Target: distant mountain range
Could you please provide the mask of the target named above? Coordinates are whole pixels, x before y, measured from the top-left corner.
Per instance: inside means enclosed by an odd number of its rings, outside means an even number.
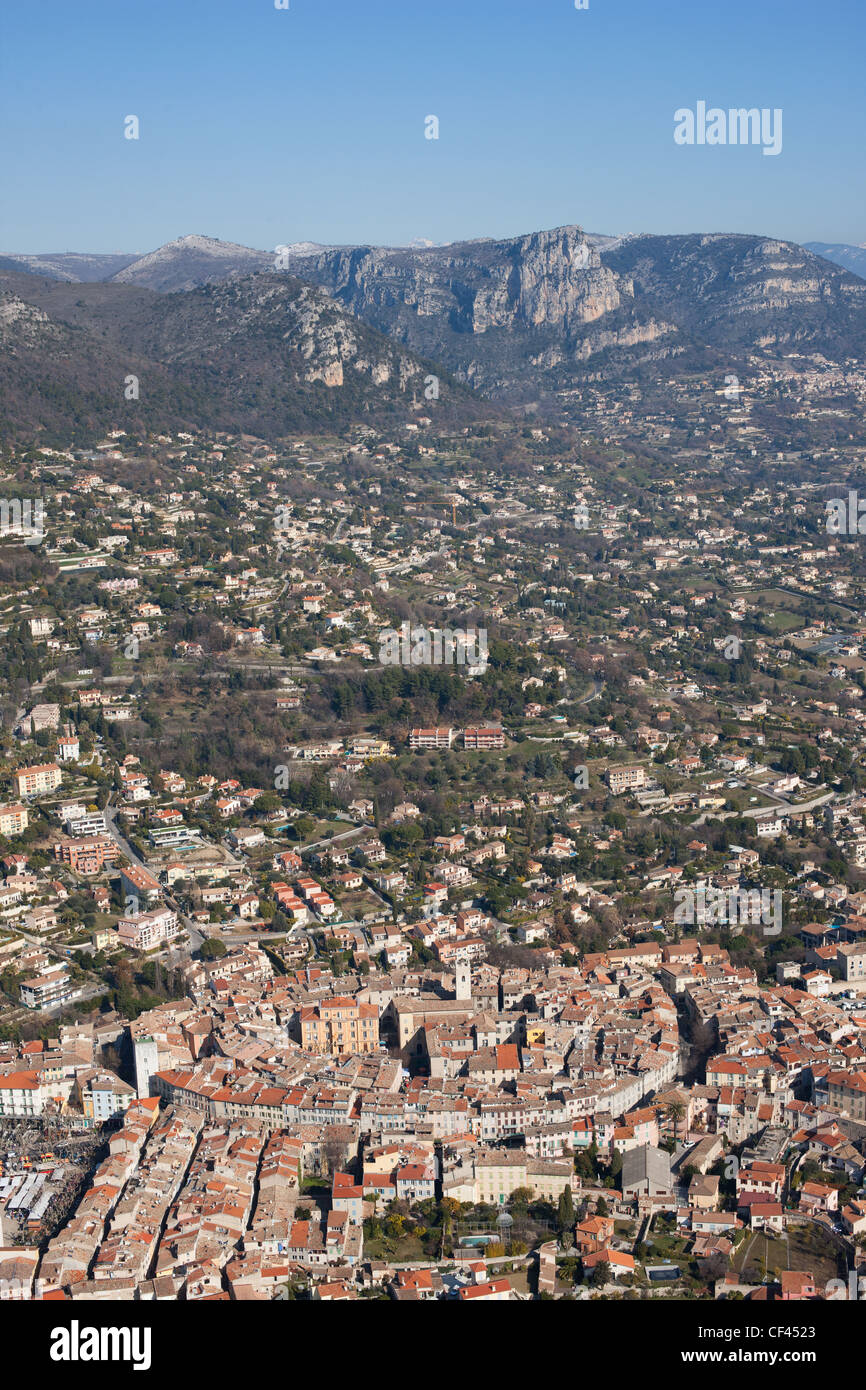
[[[866,278],[866,245],[854,245],[839,243],[810,242],[805,244],[806,248],[816,255],[820,256],[837,264],[859,276]]]
[[[143,256],[130,255],[65,253],[37,255],[14,255],[0,259],[0,265],[12,270],[14,263],[34,273],[65,281],[85,282],[106,281],[136,285],[162,292],[194,289],[204,284],[275,268],[275,254],[199,235],[189,235],[174,240]],[[294,259],[331,249],[315,243],[302,242],[284,248]]]
[[[605,237],[568,226],[501,240],[483,239],[446,245],[326,247],[306,242],[265,252],[201,236],[185,236],[141,257],[70,254],[0,257],[0,382],[4,400],[0,426],[18,432],[107,426],[120,420],[117,383],[130,373],[141,377],[140,416],[152,425],[203,424],[263,433],[346,425],[351,420],[407,414],[430,374],[452,378],[436,405],[464,413],[485,408],[472,392],[510,406],[572,388],[589,375],[618,379],[664,362],[681,369],[720,369],[756,349],[771,356],[796,351],[836,360],[866,354],[866,281],[838,263],[845,248],[822,246],[826,254],[773,238],[729,234]]]
[[[11,270],[23,270],[60,280],[74,282],[90,282],[106,280],[136,261],[136,256],[124,254],[57,253],[38,255],[13,255],[0,257],[0,268]]]

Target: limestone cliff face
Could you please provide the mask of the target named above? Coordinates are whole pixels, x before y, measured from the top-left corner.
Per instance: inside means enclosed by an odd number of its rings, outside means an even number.
[[[789,344],[842,354],[863,349],[866,284],[795,244],[762,237],[721,234],[670,237],[638,236],[621,239],[590,238],[577,226],[566,226],[499,241],[485,240],[419,248],[342,248],[296,258],[291,268],[295,274],[322,287],[360,319],[436,362],[489,396],[518,398],[558,389],[602,359],[607,372],[627,371],[641,357],[657,358],[705,347],[723,354],[743,348]]]
[[[722,351],[768,345],[797,346],[832,356],[862,353],[866,331],[866,282],[816,256],[797,244],[755,236],[717,234],[674,237],[635,237],[622,242],[604,258],[613,271],[632,278],[636,303],[675,323],[683,332]]]
[[[67,283],[77,273],[68,256],[49,258],[58,279],[46,279],[9,258],[0,258],[0,388],[7,426],[68,429],[67,421],[118,424],[118,386],[131,371],[144,382],[138,414],[156,428],[173,420],[263,433],[401,416],[421,396],[430,373],[443,378],[437,410],[462,417],[481,409],[462,386],[511,406],[563,391],[590,377],[625,378],[640,365],[678,358],[681,365],[728,367],[733,357],[762,348],[770,353],[805,352],[836,361],[866,356],[866,281],[794,243],[761,236],[714,234],[612,238],[587,235],[576,225],[504,239],[439,246],[335,248],[296,244],[278,269],[272,256],[199,237],[184,238],[116,273],[111,284]]]
[[[620,307],[631,288],[603,266],[599,254],[578,227],[565,227],[501,242],[459,243],[449,247],[416,249],[354,248],[331,251],[319,256],[299,258],[291,267],[295,274],[319,284],[362,318],[445,318],[451,330],[481,334],[493,328],[512,328],[516,325],[564,328],[593,321]]]
[[[402,346],[374,332],[319,289],[284,274],[272,273],[232,280],[185,295],[161,296],[151,308],[151,318],[144,327],[143,348],[161,359],[181,364],[219,360],[230,362],[239,382],[253,372],[258,379],[276,372],[306,383],[320,383],[333,388],[343,387],[350,378],[364,379],[369,387],[403,393],[413,382],[417,389],[429,369]]]
[[[478,241],[431,248],[345,248],[299,259],[290,266],[295,275],[319,285],[360,319],[443,364],[459,378],[492,395],[531,394],[542,384],[537,373],[566,371],[600,349],[651,341],[670,330],[665,323],[644,324],[632,314],[634,293],[631,279],[607,268],[593,242],[575,225],[499,241]]]
[[[520,319],[535,326],[561,325],[567,330],[577,324],[590,323],[619,308],[632,292],[630,281],[621,280],[603,265],[598,252],[572,227],[550,232],[542,232],[520,239],[515,249],[516,312]]]
[[[395,340],[378,333],[316,287],[275,270],[207,284],[186,292],[163,294],[125,284],[74,285],[0,267],[0,424],[22,434],[44,427],[69,432],[71,419],[84,431],[122,426],[130,411],[124,396],[124,380],[130,372],[141,381],[135,417],[153,430],[201,425],[269,436],[299,429],[343,429],[359,421],[406,421],[432,375],[441,375],[440,410],[451,421],[475,418],[481,408],[463,386]]]
[[[35,307],[25,303],[14,294],[0,292],[0,337],[6,336],[6,330],[13,331],[20,337],[38,341],[40,331],[48,327],[48,315]]]

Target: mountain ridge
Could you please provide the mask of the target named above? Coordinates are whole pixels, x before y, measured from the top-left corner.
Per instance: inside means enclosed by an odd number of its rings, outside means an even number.
[[[866,348],[866,282],[790,242],[747,234],[641,235],[611,239],[603,249],[580,226],[572,225],[504,240],[418,250],[363,247],[331,251],[290,265],[290,270],[319,285],[361,319],[425,355],[434,355],[459,377],[491,396],[521,398],[561,389],[595,362],[614,372],[644,362],[690,353],[728,355],[751,348],[820,351],[829,345],[834,355],[862,354]]]
[[[585,380],[619,380],[639,372],[723,371],[757,353],[777,358],[794,353],[839,362],[866,355],[866,280],[795,243],[743,233],[601,236],[572,224],[510,238],[395,248],[364,246],[325,248],[302,242],[271,255],[196,234],[176,239],[97,282],[39,276],[32,265],[0,258],[0,338],[7,353],[1,375],[19,404],[30,399],[36,422],[63,417],[48,405],[69,378],[102,421],[103,380],[114,380],[131,357],[151,371],[157,397],[194,425],[208,418],[254,432],[323,424],[332,427],[402,409],[428,375],[449,379],[450,406],[468,410],[472,392],[509,409],[570,393]],[[59,376],[52,378],[48,350],[59,353]],[[73,390],[62,407],[80,420]],[[20,429],[24,413],[14,405],[7,419]]]
[[[131,416],[145,428],[192,426],[234,429],[261,435],[286,434],[299,429],[341,429],[362,420],[406,423],[432,375],[440,381],[439,407],[445,416],[472,417],[479,412],[470,392],[437,367],[354,318],[318,288],[284,274],[255,275],[167,295],[121,283],[74,285],[21,272],[0,271],[0,428],[16,437],[35,432],[33,422],[53,434],[67,427],[77,432],[126,425]],[[139,397],[127,403],[123,385],[131,375],[138,379]]]
[[[837,264],[862,278],[866,278],[866,244],[854,245],[845,243],[808,242],[803,245],[814,254]]]

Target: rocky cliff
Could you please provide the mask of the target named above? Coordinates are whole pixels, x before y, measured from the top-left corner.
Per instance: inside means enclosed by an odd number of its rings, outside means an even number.
[[[325,288],[359,318],[447,366],[454,374],[490,395],[519,399],[566,387],[587,368],[624,373],[638,361],[669,356],[727,354],[752,348],[796,347],[836,355],[862,351],[866,285],[793,243],[752,236],[725,235],[610,238],[590,237],[575,225],[504,240],[459,243],[442,247],[393,249],[365,247],[332,250],[292,261],[293,272]]]
[[[317,288],[281,273],[248,276],[171,295],[122,284],[69,285],[30,274],[0,271],[0,424],[13,434],[117,425],[140,421],[147,428],[195,425],[273,435],[297,429],[342,428],[359,421],[388,421],[401,428],[424,398],[425,384],[432,374],[440,377],[437,409],[443,419],[473,417],[479,410],[467,389],[405,347],[370,328]],[[123,383],[130,374],[138,378],[139,398],[126,402]]]

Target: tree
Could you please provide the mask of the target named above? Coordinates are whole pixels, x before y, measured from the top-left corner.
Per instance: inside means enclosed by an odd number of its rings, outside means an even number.
[[[575,1170],[579,1177],[586,1180],[591,1180],[596,1176],[595,1167],[589,1153],[585,1151],[581,1151],[575,1158]]]
[[[575,1223],[575,1215],[572,1195],[570,1186],[567,1186],[560,1195],[558,1206],[558,1226],[561,1233],[571,1232]]]
[[[207,938],[202,942],[199,953],[201,958],[205,960],[214,960],[222,957],[227,953],[227,948],[224,942],[218,938]]]
[[[674,1141],[676,1144],[678,1137],[679,1121],[685,1113],[686,1106],[680,1101],[674,1100],[665,1104],[664,1113],[667,1118],[673,1121],[673,1133]]]
[[[323,1146],[323,1155],[326,1174],[331,1175],[343,1169],[346,1163],[348,1155],[346,1143],[330,1134],[325,1140]]]

